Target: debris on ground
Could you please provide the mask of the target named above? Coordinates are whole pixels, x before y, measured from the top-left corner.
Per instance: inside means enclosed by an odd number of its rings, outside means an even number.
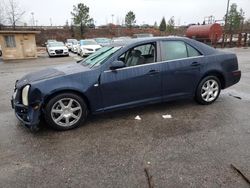
[[[240,174],[245,181],[250,185],[250,180],[237,168],[232,164],[231,163],[231,168],[235,170],[238,174]]]
[[[172,116],[168,114],[166,115],[162,115],[163,119],[171,119],[172,117]]]
[[[230,94],[228,95],[230,96],[240,100],[243,99],[241,97]]]
[[[138,114],[135,118],[135,120],[141,120],[141,118]]]
[[[153,188],[154,187],[153,184],[153,179],[151,178],[153,178],[149,173],[149,172],[148,168],[144,168],[144,172],[145,172],[148,183],[149,188]]]

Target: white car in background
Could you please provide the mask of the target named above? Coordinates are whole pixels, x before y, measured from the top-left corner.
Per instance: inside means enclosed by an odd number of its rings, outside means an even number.
[[[95,40],[91,39],[87,39],[85,40],[80,40],[79,42],[78,51],[77,53],[81,56],[83,57],[86,56],[90,55],[98,50],[102,48]]]
[[[58,42],[57,41],[53,39],[49,39],[49,41],[48,39],[46,43],[45,41],[46,49],[48,49],[49,44],[54,42]]]
[[[78,41],[75,39],[67,39],[66,43],[65,44],[66,46],[69,50],[70,52],[72,50],[73,44],[77,44]]]
[[[57,56],[69,56],[69,52],[67,47],[65,46],[63,42],[51,42],[53,43],[49,43],[48,46],[48,53],[50,57]]]
[[[78,52],[79,41],[77,41],[72,44],[71,52],[76,53]]]

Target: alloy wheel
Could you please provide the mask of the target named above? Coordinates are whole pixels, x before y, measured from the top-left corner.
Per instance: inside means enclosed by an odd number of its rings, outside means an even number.
[[[219,85],[217,81],[212,79],[207,80],[202,86],[201,93],[201,95],[202,99],[207,102],[210,102],[216,99],[219,93]]]
[[[73,125],[78,122],[81,117],[82,113],[82,109],[80,103],[74,99],[70,98],[63,98],[54,103],[54,104],[52,107],[51,112],[51,116],[54,123],[60,126],[67,127],[69,127]]]

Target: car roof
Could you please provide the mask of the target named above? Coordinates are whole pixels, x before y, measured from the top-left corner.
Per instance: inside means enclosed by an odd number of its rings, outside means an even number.
[[[187,39],[184,37],[170,36],[168,37],[153,37],[137,38],[131,38],[126,40],[120,41],[116,43],[114,43],[110,46],[120,46],[118,45],[122,46],[125,46],[138,43],[144,43],[157,41],[167,39]],[[121,39],[124,37],[117,37],[119,38],[114,38],[117,39]]]

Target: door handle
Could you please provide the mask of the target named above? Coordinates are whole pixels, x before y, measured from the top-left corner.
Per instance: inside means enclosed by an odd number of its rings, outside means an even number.
[[[157,70],[151,70],[146,74],[149,75],[154,75],[159,73],[159,71]]]
[[[200,63],[196,62],[194,62],[190,65],[194,67],[200,66]]]

